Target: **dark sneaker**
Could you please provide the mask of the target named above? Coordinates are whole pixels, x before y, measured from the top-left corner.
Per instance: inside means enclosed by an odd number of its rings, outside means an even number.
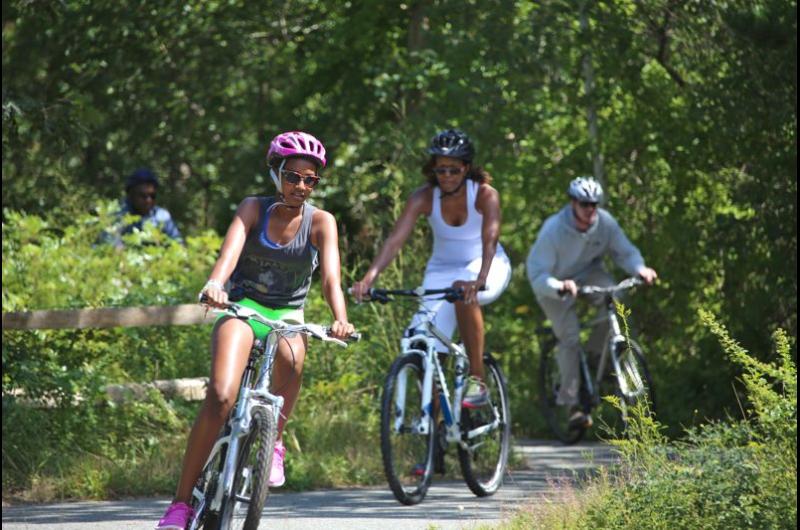
[[[592,419],[590,414],[586,413],[580,408],[574,408],[570,416],[568,423],[568,428],[571,430],[583,429],[587,429],[592,426]]]
[[[462,406],[469,409],[473,409],[481,407],[489,403],[488,391],[484,382],[479,378],[474,376],[470,376],[467,382],[466,391],[462,401]]]

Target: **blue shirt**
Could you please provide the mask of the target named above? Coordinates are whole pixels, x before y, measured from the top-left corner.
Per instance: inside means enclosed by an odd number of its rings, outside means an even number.
[[[134,229],[141,230],[146,222],[155,226],[167,236],[183,244],[184,241],[178,229],[169,212],[165,209],[158,206],[154,206],[147,215],[139,216],[139,220],[120,228],[122,218],[128,215],[136,215],[127,198],[122,201],[120,210],[117,215],[118,217],[117,225],[107,232],[103,240],[116,246],[122,246],[122,236],[126,234],[132,233]]]

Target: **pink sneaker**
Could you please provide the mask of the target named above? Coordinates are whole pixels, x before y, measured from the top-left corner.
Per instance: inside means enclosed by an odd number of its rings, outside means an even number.
[[[158,530],[185,530],[186,527],[193,514],[193,510],[191,506],[186,503],[180,502],[173,502],[167,509],[165,514],[159,521],[155,529]]]
[[[286,450],[281,440],[277,440],[275,445],[268,486],[273,487],[279,487],[285,484],[284,461]]]

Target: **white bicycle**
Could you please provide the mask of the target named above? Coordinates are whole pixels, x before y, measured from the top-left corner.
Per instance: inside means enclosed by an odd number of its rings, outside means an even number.
[[[444,455],[447,445],[452,442],[457,445],[462,474],[471,491],[478,496],[493,495],[502,484],[510,450],[510,411],[506,381],[498,362],[488,352],[484,357],[489,403],[476,409],[462,408],[462,399],[469,370],[469,360],[463,345],[454,343],[432,323],[433,315],[423,307],[425,298],[436,294],[450,302],[462,299],[462,291],[452,288],[427,290],[420,288],[411,290],[369,289],[370,301],[389,303],[395,296],[410,297],[422,302],[421,307],[424,316],[420,324],[401,339],[401,351],[387,375],[383,392],[381,414],[381,447],[385,474],[392,492],[398,501],[409,506],[423,501],[431,482],[434,471],[444,472]],[[436,354],[436,339],[446,345],[448,352]],[[437,425],[437,413],[442,416]]]
[[[283,406],[283,398],[270,393],[270,378],[278,342],[281,337],[302,333],[320,340],[346,346],[346,342],[330,337],[328,328],[317,324],[294,324],[278,320],[266,319],[250,308],[231,303],[224,309],[214,311],[244,320],[254,320],[269,326],[271,330],[264,341],[255,340],[242,378],[238,399],[220,436],[217,440],[193,490],[192,503],[194,514],[187,529],[224,530],[234,529],[257,530],[268,494],[268,482],[280,414]],[[354,334],[348,340],[358,340],[360,334]]]

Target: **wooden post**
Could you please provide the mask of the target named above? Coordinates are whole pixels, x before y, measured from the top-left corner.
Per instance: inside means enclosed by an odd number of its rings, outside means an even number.
[[[27,312],[2,313],[2,329],[69,329],[149,326],[154,325],[192,325],[213,323],[217,315],[197,304],[183,304],[183,305],[163,307],[154,306],[146,307],[108,308],[60,310],[47,310]]]

